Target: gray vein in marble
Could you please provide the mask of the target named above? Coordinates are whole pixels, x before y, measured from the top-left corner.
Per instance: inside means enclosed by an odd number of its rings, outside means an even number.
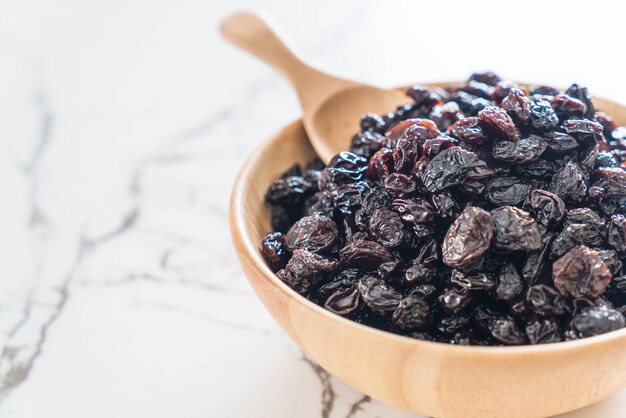
[[[27,227],[32,232],[34,245],[39,245],[42,235],[47,232],[50,227],[47,217],[38,200],[40,178],[39,177],[39,167],[45,153],[48,149],[52,133],[53,119],[52,112],[46,92],[41,84],[37,84],[35,90],[34,105],[40,121],[40,129],[30,154],[26,161],[19,163],[22,174],[27,178],[29,191],[28,195],[30,210],[30,215]],[[9,389],[14,388],[26,379],[36,358],[40,354],[49,324],[56,319],[54,313],[40,330],[34,348],[22,345],[12,345],[11,341],[29,322],[34,304],[33,298],[37,289],[34,285],[27,291],[20,319],[12,326],[7,334],[7,341],[4,345],[0,354],[0,364],[5,366],[0,379],[0,402],[8,393]],[[28,349],[32,351],[25,361],[16,362],[17,355]],[[42,261],[35,256],[33,262],[36,266],[36,270],[40,275]],[[57,306],[60,310],[66,297],[62,291],[61,300]],[[33,65],[32,60],[28,62]]]
[[[0,400],[3,400],[8,394],[10,390],[14,388],[27,379],[37,358],[41,355],[48,331],[51,326],[58,318],[67,300],[69,283],[75,270],[79,264],[86,251],[86,247],[82,239],[79,248],[73,264],[70,270],[58,291],[60,297],[55,305],[52,313],[39,329],[39,334],[31,353],[25,362],[23,361],[15,364],[14,360],[17,352],[31,347],[5,345],[2,354],[1,361],[8,360],[10,363],[10,370],[5,374],[0,382]],[[20,324],[12,330],[14,335],[27,321],[32,303],[28,303],[24,317]]]
[[[47,96],[44,90],[40,87],[36,95],[35,100],[36,106],[40,109],[39,113],[41,114],[41,125],[39,137],[31,154],[29,159],[21,165],[24,172],[30,175],[36,170],[45,152],[48,147],[51,136],[53,120],[51,109],[49,105]]]
[[[351,405],[349,410],[345,418],[354,418],[355,416],[358,412],[363,410],[363,405],[370,402],[371,400],[370,396],[365,395],[359,399]]]
[[[210,114],[205,118],[194,126],[184,130],[166,139],[163,147],[154,156],[150,157],[140,164],[135,171],[132,177],[130,190],[132,195],[136,195],[139,190],[139,181],[143,172],[148,166],[183,162],[198,158],[197,156],[186,154],[181,156],[171,152],[171,148],[185,142],[200,140],[205,140],[208,135],[220,126],[230,126],[233,120],[244,108],[240,105],[244,101],[249,102],[254,100],[265,91],[273,87],[276,77],[268,75],[252,81],[245,86],[240,96],[235,98],[219,110]],[[228,151],[227,147],[224,151]]]
[[[39,171],[40,163],[44,157],[45,152],[48,150],[52,134],[53,124],[53,113],[49,103],[49,99],[45,89],[41,84],[37,84],[35,92],[34,103],[36,112],[39,116],[40,124],[39,133],[34,144],[32,151],[26,160],[20,163],[21,172],[28,178],[29,184],[29,195],[31,211],[29,222],[31,228],[48,226],[47,216],[39,204],[38,199],[39,185],[40,181],[39,176]]]
[[[34,235],[33,240],[38,246],[43,233],[47,232],[50,226],[47,216],[38,201],[39,183],[39,167],[45,153],[49,147],[50,140],[52,133],[53,119],[52,112],[46,92],[42,85],[37,84],[34,100],[35,108],[40,120],[40,130],[29,156],[26,160],[20,163],[21,172],[28,179],[30,215],[27,227]],[[30,348],[23,345],[11,345],[10,341],[29,323],[32,310],[35,305],[33,298],[37,288],[32,285],[27,292],[23,305],[21,317],[10,329],[7,334],[7,341],[4,345],[0,354],[0,364],[8,364],[8,370],[0,376],[0,400],[6,396],[6,390],[15,387],[27,377],[34,361],[41,351],[41,347],[47,331],[47,323],[39,331],[39,338],[31,355],[26,362],[15,363],[16,356],[23,350]],[[40,274],[42,260],[34,257],[37,273]]]
[[[139,210],[137,207],[133,207],[123,216],[121,221],[119,225],[108,232],[95,239],[88,241],[88,245],[91,247],[96,247],[107,241],[114,239],[119,236],[126,232],[133,227],[136,223],[139,217]]]
[[[17,346],[6,344],[0,357],[0,362],[7,360],[10,364],[9,369],[0,380],[0,402],[5,399],[11,391],[27,379],[37,359],[42,353],[45,342],[50,329],[60,316],[69,297],[69,288],[71,281],[75,278],[75,273],[87,255],[96,250],[98,246],[123,233],[131,227],[137,215],[134,211],[130,211],[122,220],[121,224],[100,236],[90,239],[81,234],[75,256],[68,272],[57,289],[60,298],[52,305],[52,312],[39,328],[37,337],[32,347],[23,345]],[[33,305],[32,296],[29,296],[23,317],[11,331],[14,336],[24,324],[26,324]],[[23,350],[31,350],[25,360],[15,361],[17,353]]]
[[[332,385],[331,376],[326,370],[303,355],[302,360],[310,366],[319,380],[322,387],[321,398],[321,418],[330,418],[332,411],[333,411],[336,394]]]
[[[33,351],[29,356],[26,362],[13,363],[15,352],[25,347],[13,347],[6,344],[2,354],[3,360],[6,352],[6,357],[11,363],[11,369],[6,374],[0,382],[0,401],[5,399],[9,392],[27,379],[37,358],[41,355],[48,332],[53,323],[58,319],[68,298],[68,287],[72,277],[73,273],[80,263],[86,249],[85,245],[81,245],[79,249],[70,273],[67,275],[58,291],[60,295],[60,299],[56,304],[52,313],[39,329],[39,335],[35,344]]]

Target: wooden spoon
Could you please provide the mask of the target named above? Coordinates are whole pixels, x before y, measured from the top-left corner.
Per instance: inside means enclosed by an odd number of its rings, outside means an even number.
[[[359,120],[362,115],[368,112],[385,113],[408,101],[407,97],[398,91],[383,89],[336,77],[318,70],[305,63],[287,44],[284,38],[264,20],[250,12],[239,12],[228,17],[222,22],[221,32],[227,40],[259,58],[275,68],[288,78],[298,94],[304,114],[303,123],[313,147],[320,158],[326,163],[336,154],[349,147],[350,139],[359,129]]]

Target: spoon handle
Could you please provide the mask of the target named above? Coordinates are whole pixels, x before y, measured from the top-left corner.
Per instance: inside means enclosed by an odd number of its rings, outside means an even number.
[[[220,27],[222,34],[227,40],[257,57],[276,69],[288,78],[298,93],[302,105],[305,112],[318,104],[321,99],[340,87],[352,83],[322,72],[308,65],[295,53],[286,40],[268,21],[253,13],[244,11],[236,13],[225,18]]]

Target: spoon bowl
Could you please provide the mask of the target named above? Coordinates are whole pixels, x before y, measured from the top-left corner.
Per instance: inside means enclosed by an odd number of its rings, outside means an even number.
[[[302,297],[279,280],[266,265],[259,251],[262,236],[271,231],[270,216],[264,201],[265,190],[284,171],[295,163],[304,164],[315,156],[302,122],[298,120],[286,127],[254,153],[244,165],[233,190],[230,209],[231,230],[236,251],[243,269],[256,293],[272,316],[296,344],[313,360],[341,380],[378,400],[425,415],[437,417],[482,417],[532,418],[551,416],[586,406],[609,396],[626,386],[626,329],[580,340],[535,346],[495,347],[458,346],[412,339],[362,325],[334,314]],[[626,123],[626,107],[599,98],[595,102],[600,109],[610,113],[618,123]]]
[[[317,138],[325,138],[325,141],[311,141],[317,154],[325,156],[322,160],[327,162],[340,151],[348,148],[350,139],[359,129],[359,120],[361,116],[369,112],[384,114],[390,110],[407,101],[407,97],[400,93],[389,95],[390,91],[369,86],[360,85],[346,88],[331,96],[320,105],[312,115],[305,115],[303,122],[308,135]]]

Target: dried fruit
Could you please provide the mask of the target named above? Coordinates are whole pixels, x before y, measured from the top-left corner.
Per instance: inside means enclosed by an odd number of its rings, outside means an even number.
[[[536,86],[528,90],[488,72],[473,74],[467,82],[445,88],[414,86],[406,93],[412,101],[384,114],[368,113],[361,118],[360,131],[346,141],[351,150],[336,155],[326,167],[317,157],[305,166],[291,165],[270,185],[265,196],[274,232],[264,236],[259,251],[277,277],[309,300],[356,322],[415,338],[453,344],[494,345],[544,344],[581,338],[623,328],[626,307],[626,129],[595,108],[586,88],[573,84],[565,93],[549,86]]]
[[[537,131],[542,132],[550,130],[554,128],[558,125],[559,121],[558,117],[548,101],[544,100],[536,100],[531,103],[530,110],[530,125]]]
[[[539,249],[541,245],[541,235],[536,222],[528,213],[518,208],[510,206],[503,206],[491,211],[491,220],[493,221],[495,233],[494,236],[494,249],[499,252],[526,251],[534,251]]]
[[[411,223],[428,223],[434,221],[435,217],[435,210],[427,201],[417,198],[419,199],[395,199],[391,205],[392,210],[398,214],[403,221]]]
[[[536,189],[531,191],[526,202],[526,206],[530,208],[532,213],[537,221],[544,226],[548,228],[552,228],[559,225],[563,219],[565,214],[565,204],[559,196],[553,193],[540,189]]]
[[[270,186],[265,195],[265,200],[269,203],[275,205],[293,205],[303,202],[306,197],[313,189],[313,185],[300,176],[291,176],[290,177],[278,179]]]
[[[470,273],[466,273],[459,271],[454,270],[452,274],[451,283],[460,287],[465,288],[469,290],[490,290],[496,287],[496,282],[490,277],[485,273],[474,272]]]
[[[378,268],[383,263],[393,261],[393,256],[381,245],[376,242],[362,239],[358,240],[354,240],[342,248],[339,253],[341,261],[350,267],[359,268],[365,271],[372,271]]]
[[[489,106],[478,113],[478,119],[483,129],[497,137],[504,138],[512,141],[516,141],[520,139],[520,132],[509,115],[502,109],[495,106]]]
[[[389,248],[396,247],[402,243],[404,235],[403,223],[399,216],[393,211],[376,209],[371,216],[369,222],[369,229],[370,233],[375,240],[382,245]]]
[[[458,288],[452,287],[447,289],[442,292],[439,298],[439,302],[441,307],[446,313],[456,315],[462,310],[470,303],[472,299],[472,295],[470,291],[464,288]]]
[[[592,186],[603,189],[603,196],[622,196],[626,195],[626,172],[620,168],[602,168],[604,169],[595,170],[592,177],[593,179]]]
[[[453,268],[460,267],[481,257],[488,249],[491,244],[494,233],[494,225],[489,213],[479,208],[473,207],[467,207],[449,228],[443,241],[442,251],[444,263]]]
[[[450,187],[461,184],[469,178],[479,178],[491,175],[492,171],[488,169],[486,163],[478,158],[476,154],[458,147],[452,147],[436,155],[429,163],[422,177],[423,185],[431,192],[437,192]]]
[[[606,233],[604,222],[599,218],[598,214],[587,208],[579,208],[568,211],[566,221],[563,229],[554,242],[552,248],[552,258],[562,257],[565,253],[577,246],[584,245],[595,247],[603,245]]]
[[[334,184],[340,184],[356,182],[362,179],[367,169],[368,163],[367,159],[348,151],[343,151],[333,157],[326,168],[322,172],[322,176],[326,173],[328,177],[328,181]],[[320,189],[324,189],[320,184]]]
[[[525,330],[529,340],[530,344],[539,344],[560,342],[562,338],[561,337],[558,324],[553,320],[547,319],[527,323]]]
[[[478,72],[474,73],[469,77],[469,81],[475,81],[486,84],[490,86],[496,86],[501,80],[500,76],[490,71],[483,72]]]
[[[385,178],[384,183],[384,187],[391,193],[399,197],[409,195],[415,191],[417,186],[415,179],[409,176],[403,174],[397,173],[392,173]]]
[[[535,314],[541,317],[547,317],[560,316],[566,314],[568,311],[567,300],[557,292],[554,288],[544,285],[530,286],[527,292],[525,301],[528,308]]]
[[[470,118],[461,119],[451,126],[448,131],[450,135],[462,141],[472,144],[477,144],[485,141],[487,137],[480,126],[479,121],[477,117],[468,117]]]
[[[378,180],[384,180],[389,174],[393,173],[394,169],[393,153],[390,149],[386,148],[382,148],[373,155],[370,159],[367,171],[369,178],[375,181]]]
[[[451,137],[444,135],[433,139],[426,140],[423,145],[422,152],[422,156],[429,158],[433,158],[440,153],[445,150],[452,147],[457,146],[458,142],[457,140]]]
[[[361,297],[367,306],[374,312],[380,315],[385,315],[394,311],[399,305],[402,299],[402,295],[387,285],[383,280],[370,276],[365,276],[359,281],[358,288]]]
[[[529,100],[521,89],[513,88],[509,92],[506,98],[502,99],[501,106],[502,108],[517,121],[524,123],[528,121],[530,117],[531,101]]]
[[[289,250],[293,251],[297,249],[305,249],[312,252],[323,252],[333,246],[338,238],[338,232],[336,224],[332,219],[322,216],[313,215],[304,217],[299,220],[290,228],[285,237],[285,242]]]
[[[603,140],[603,126],[599,123],[594,121],[583,119],[569,119],[564,122],[563,125],[564,130],[569,134],[573,136],[580,142],[599,142]]]
[[[373,113],[369,113],[361,117],[360,126],[362,132],[375,132],[379,133],[384,134],[387,129],[387,123],[384,118],[380,115]]]
[[[521,293],[523,289],[523,282],[514,264],[510,263],[506,263],[501,268],[497,277],[497,285],[495,292],[497,299],[502,300],[510,301],[518,297]]]
[[[324,304],[324,307],[334,313],[344,316],[349,315],[359,310],[361,300],[358,286],[353,285],[347,288],[340,288],[330,295]]]
[[[413,331],[424,327],[430,324],[431,318],[430,308],[428,303],[424,299],[414,295],[412,295],[402,299],[392,314],[392,326],[401,331],[406,332]]]
[[[608,243],[619,252],[622,253],[626,252],[626,218],[621,215],[614,215],[610,217],[610,222],[608,228]]]
[[[515,142],[504,140],[499,141],[494,144],[492,154],[494,158],[507,162],[519,164],[532,162],[537,160],[546,149],[547,145],[542,137],[535,135],[530,135],[530,136]]]
[[[572,321],[572,325],[579,337],[588,337],[602,334],[620,329],[624,327],[625,323],[623,314],[617,311],[604,306],[598,306],[585,309],[579,314],[574,317]]]
[[[595,112],[595,108],[591,99],[591,97],[586,87],[582,87],[577,84],[572,84],[564,93],[581,101],[585,106],[586,112],[585,110],[584,116],[590,118],[594,118]]]
[[[582,201],[586,194],[587,190],[587,186],[584,173],[576,162],[570,160],[563,168],[555,174],[550,185],[550,191],[556,194],[565,201],[574,203]]]
[[[492,337],[501,342],[508,345],[519,345],[525,343],[525,336],[513,319],[505,318],[501,318],[495,319],[496,318],[489,320],[487,327]]]
[[[520,178],[508,175],[502,175],[492,179],[487,183],[484,196],[490,202],[498,206],[505,205],[517,205],[523,202],[527,197],[530,192],[532,187],[530,183]]]
[[[435,122],[439,129],[446,130],[458,120],[464,116],[460,109],[459,105],[454,102],[448,102],[442,105],[434,106],[432,110],[429,115],[429,119]]]
[[[597,251],[594,251],[584,246],[580,246],[571,250],[553,264],[553,278],[554,284],[557,289],[562,295],[577,298],[587,298],[594,299],[604,292],[610,281],[612,276],[607,266],[599,256]]]
[[[568,154],[575,150],[579,145],[575,138],[567,134],[560,132],[550,132],[541,137],[547,142],[547,148],[549,152],[555,155]]]
[[[407,288],[413,288],[419,285],[427,284],[433,281],[436,277],[436,269],[423,263],[415,262],[405,270],[404,275],[402,282],[403,286]]]
[[[386,132],[387,142],[387,148],[394,148],[398,140],[402,138],[420,145],[425,140],[435,138],[441,135],[441,132],[433,121],[426,119],[418,119],[409,119],[399,123]]]
[[[436,212],[440,217],[445,218],[451,218],[461,212],[459,205],[453,197],[448,193],[444,191],[440,193],[432,195],[431,199]]]
[[[557,94],[550,100],[550,104],[559,118],[562,120],[580,118],[584,117],[587,109],[583,102],[573,97],[563,94]]]
[[[261,246],[261,253],[273,272],[276,272],[285,267],[290,258],[290,254],[285,243],[285,239],[282,233],[278,232],[268,233],[263,239]]]
[[[306,250],[299,249],[294,251],[292,256],[285,268],[277,273],[279,277],[291,287],[299,293],[305,293],[320,282],[326,274],[336,271],[339,267],[339,263],[335,260],[324,257]]]

